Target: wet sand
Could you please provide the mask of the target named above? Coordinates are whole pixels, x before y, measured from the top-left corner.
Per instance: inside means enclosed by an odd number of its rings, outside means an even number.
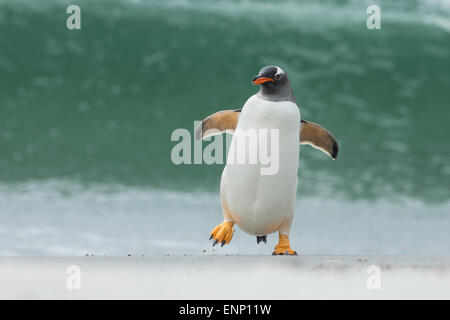
[[[0,299],[209,299],[395,299],[399,298],[412,299],[450,299],[450,256],[297,256],[293,257],[265,256],[180,255],[174,256],[106,256],[64,257],[0,257]]]

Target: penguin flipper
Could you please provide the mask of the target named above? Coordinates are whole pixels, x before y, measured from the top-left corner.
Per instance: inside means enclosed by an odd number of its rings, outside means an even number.
[[[337,158],[339,148],[336,140],[333,135],[321,126],[317,124],[303,120],[301,120],[300,143],[302,145],[306,144],[311,146],[327,154],[333,159]]]
[[[225,132],[233,133],[237,125],[239,116],[242,109],[237,109],[235,110],[225,110],[217,112],[209,116],[202,121],[201,125],[198,126],[195,131],[195,138],[198,140],[214,135],[221,134]]]

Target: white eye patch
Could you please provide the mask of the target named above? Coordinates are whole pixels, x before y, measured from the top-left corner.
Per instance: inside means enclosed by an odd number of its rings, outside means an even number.
[[[281,78],[281,75],[285,73],[284,72],[281,68],[277,67],[276,66],[277,70],[275,76],[277,78]]]

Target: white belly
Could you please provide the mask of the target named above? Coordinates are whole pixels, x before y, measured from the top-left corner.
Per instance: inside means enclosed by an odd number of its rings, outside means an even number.
[[[288,215],[292,215],[296,196],[299,149],[300,114],[297,104],[290,102],[272,102],[261,99],[255,95],[249,98],[242,110],[237,127],[232,140],[228,154],[226,166],[222,175],[221,190],[222,195],[235,222],[246,232],[256,235],[265,235],[275,232]],[[256,164],[252,163],[249,153],[258,149],[257,155],[261,152],[261,148],[267,149],[272,165],[262,164],[259,158]],[[278,156],[269,152],[277,149],[272,149],[270,134],[270,129],[278,129],[279,138],[277,142],[279,146]],[[255,140],[247,139],[245,144],[238,146],[242,141],[244,133],[249,133],[248,129],[260,132],[257,139],[258,143],[255,145]],[[238,162],[237,157],[243,149],[248,153],[244,163]],[[259,129],[267,129],[267,140],[260,141],[265,131]],[[278,170],[274,171],[276,159],[278,158]],[[262,174],[262,168],[266,173]],[[272,166],[272,170],[267,169]]]

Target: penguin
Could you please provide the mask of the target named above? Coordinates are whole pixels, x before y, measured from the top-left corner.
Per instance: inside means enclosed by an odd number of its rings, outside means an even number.
[[[199,139],[226,132],[233,134],[225,166],[221,176],[220,189],[220,196],[223,219],[222,223],[213,228],[209,238],[214,246],[219,243],[223,246],[229,243],[233,237],[235,224],[249,234],[256,236],[256,243],[267,242],[267,235],[275,232],[279,232],[279,240],[273,251],[272,255],[298,255],[290,246],[289,234],[294,215],[298,179],[299,145],[309,145],[325,153],[333,159],[337,157],[339,148],[336,140],[331,133],[318,124],[301,119],[300,109],[294,95],[287,73],[277,66],[266,66],[252,79],[252,83],[260,86],[259,91],[248,99],[241,109],[219,111],[205,118],[196,129],[195,136]],[[263,162],[249,163],[247,154],[243,163],[237,163],[236,158],[240,152],[250,152],[263,146],[262,141],[268,144],[270,139],[249,139],[247,132],[253,130],[266,133],[275,129],[279,140],[276,140],[279,163],[276,172],[269,174],[262,174]],[[243,141],[247,142],[243,144],[238,144]]]

